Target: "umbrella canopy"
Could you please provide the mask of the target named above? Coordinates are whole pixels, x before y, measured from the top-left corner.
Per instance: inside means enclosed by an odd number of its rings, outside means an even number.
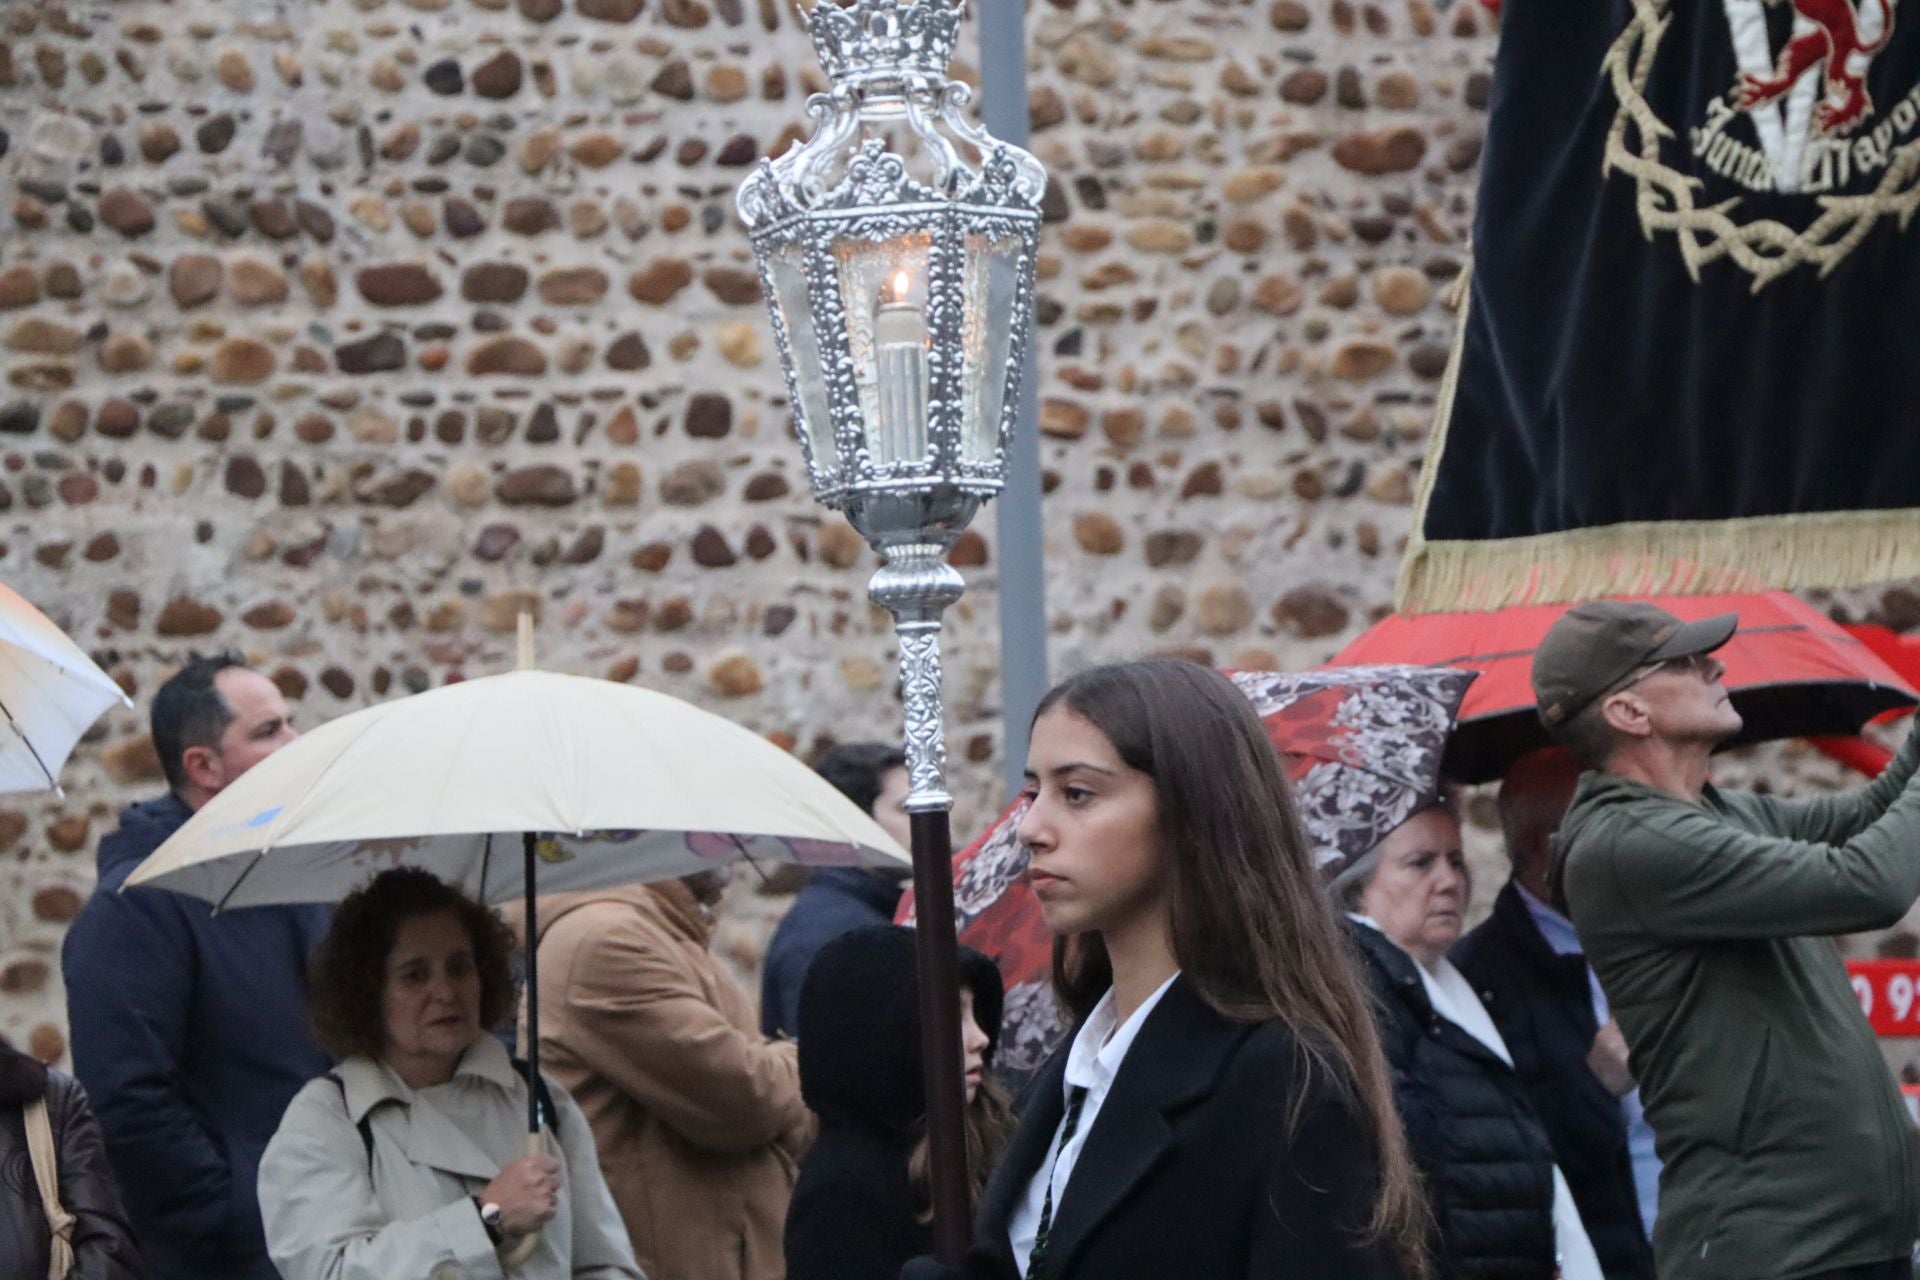
[[[123,692],[57,625],[11,589],[0,586],[0,737],[0,794],[58,790],[57,776],[81,736],[100,715],[115,704],[132,705]]]
[[[561,891],[679,877],[740,856],[823,865],[908,862],[907,856],[873,820],[797,759],[741,726],[663,694],[611,682],[531,670],[531,621],[521,618],[522,670],[450,685],[343,716],[284,746],[220,792],[135,870],[123,887],[154,886],[192,894],[224,908],[341,898],[381,871],[402,865],[424,868],[481,900],[524,899],[529,1080],[539,1079],[536,888]],[[540,1089],[529,1089],[528,1154],[541,1152]],[[529,1255],[537,1232],[501,1256],[510,1267]]]
[[[1732,640],[1715,654],[1727,667],[1724,683],[1746,726],[1729,745],[1792,737],[1853,734],[1877,715],[1914,706],[1920,694],[1867,645],[1810,605],[1785,591],[1758,594],[1643,597],[1685,620],[1737,612],[1741,623]],[[1464,782],[1495,781],[1516,760],[1551,741],[1536,717],[1530,674],[1534,649],[1569,605],[1513,607],[1496,611],[1389,616],[1337,654],[1334,662],[1418,662],[1466,668],[1482,674],[1467,694],[1445,762],[1448,775]]]
[[[1320,669],[1302,673],[1226,672],[1257,710],[1282,758],[1316,861],[1322,865],[1351,861],[1369,851],[1438,790],[1443,752],[1457,709],[1476,676],[1468,671],[1400,664]],[[1012,1073],[1031,1071],[1050,1053],[1063,1027],[1049,991],[1052,939],[1026,879],[1029,853],[1016,836],[1025,802],[1015,801],[984,834],[955,858],[955,907],[959,941],[996,959],[1008,989],[997,1060]],[[913,899],[907,895],[896,918],[913,923]]]
[[[739,856],[820,865],[907,863],[907,856],[876,823],[801,762],[751,731],[665,694],[586,677],[524,670],[457,683],[345,715],[302,736],[248,771],[201,809],[135,871],[126,884],[177,889],[225,907],[340,899],[381,869],[419,865],[483,900],[498,901],[524,892],[520,837],[537,832],[540,888],[563,891],[681,876]]]

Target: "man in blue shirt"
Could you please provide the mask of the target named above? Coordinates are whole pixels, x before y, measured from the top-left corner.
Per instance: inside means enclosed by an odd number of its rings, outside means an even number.
[[[75,1073],[91,1096],[140,1246],[155,1280],[278,1280],[266,1251],[256,1194],[258,1161],[295,1091],[330,1065],[311,1039],[307,1019],[307,960],[326,928],[329,913],[322,907],[254,907],[213,914],[209,903],[152,887],[119,892],[132,870],[226,785],[296,737],[286,702],[275,684],[229,655],[193,659],[157,691],[151,713],[154,744],[171,789],[167,795],[129,807],[98,849],[98,887],[66,936],[63,957]]]
[[[1597,978],[1586,963],[1571,921],[1552,906],[1548,888],[1549,842],[1570,804],[1581,768],[1567,752],[1551,747],[1517,761],[1504,778],[1498,804],[1513,875],[1497,897],[1491,916],[1457,943],[1450,957],[1477,990],[1507,1044],[1532,1106],[1542,1120],[1608,1280],[1653,1280],[1655,1272],[1649,1238],[1656,1210],[1660,1166],[1627,1062],[1627,1050]]]

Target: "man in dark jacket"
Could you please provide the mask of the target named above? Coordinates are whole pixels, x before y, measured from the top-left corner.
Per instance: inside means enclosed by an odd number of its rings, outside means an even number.
[[[1621,1025],[1664,1166],[1654,1248],[1663,1280],[1907,1280],[1920,1211],[1913,1128],[1830,935],[1890,927],[1920,898],[1920,735],[1913,735],[1877,781],[1855,792],[1799,801],[1716,789],[1708,780],[1709,753],[1742,727],[1711,654],[1733,634],[1733,614],[1686,624],[1654,605],[1606,600],[1575,607],[1557,622],[1536,653],[1532,677],[1542,720],[1592,771],[1583,777],[1557,843],[1558,873],[1580,937]]]
[[[1460,940],[1450,956],[1475,987],[1513,1056],[1515,1071],[1551,1143],[1608,1280],[1654,1280],[1655,1266],[1645,1223],[1653,1221],[1659,1166],[1635,1086],[1627,1072],[1624,1045],[1597,980],[1585,962],[1572,924],[1551,906],[1548,888],[1549,841],[1567,812],[1580,772],[1577,762],[1563,750],[1549,747],[1524,758],[1507,771],[1499,795],[1499,813],[1512,872],[1488,919]]]
[[[307,1029],[306,963],[329,918],[321,907],[255,907],[213,915],[209,903],[151,887],[119,892],[129,873],[219,790],[296,736],[285,701],[273,683],[231,657],[195,658],[158,690],[151,713],[154,744],[171,789],[169,795],[129,807],[98,849],[98,886],[66,937],[63,954],[75,1070],[91,1097],[143,1251],[156,1280],[277,1280],[266,1250],[256,1196],[257,1162],[295,1091],[329,1066]]]
[[[891,923],[903,892],[903,873],[889,869],[824,868],[814,872],[775,931],[763,962],[760,1024],[765,1035],[794,1037],[797,1033],[799,992],[814,955],[828,942],[856,928]],[[828,751],[814,764],[817,771],[871,817],[904,848],[910,846],[910,828],[902,803],[910,789],[901,749],[881,742],[842,743]]]

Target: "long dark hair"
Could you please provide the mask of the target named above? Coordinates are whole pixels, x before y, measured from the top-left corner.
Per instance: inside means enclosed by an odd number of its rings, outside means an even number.
[[[1063,706],[1100,729],[1125,765],[1152,778],[1165,868],[1173,953],[1185,979],[1211,1009],[1236,1022],[1279,1020],[1294,1030],[1308,1070],[1322,1070],[1355,1095],[1371,1129],[1381,1177],[1367,1236],[1391,1244],[1411,1276],[1426,1275],[1427,1211],[1396,1108],[1365,982],[1319,879],[1277,754],[1249,701],[1225,676],[1193,662],[1157,660],[1093,668],[1056,685],[1041,702],[1034,718]],[[1092,932],[1055,939],[1054,982],[1062,1003],[1083,1016],[1112,984],[1112,965],[1101,936]],[[1292,1120],[1297,1123],[1306,1100],[1304,1092],[1293,1100]]]
[[[1007,1091],[990,1076],[983,1079],[963,1113],[963,1127],[967,1161],[969,1209],[975,1207],[1017,1121]],[[909,1154],[908,1177],[918,1222],[930,1222],[933,1215],[930,1166],[930,1143],[923,1126]]]

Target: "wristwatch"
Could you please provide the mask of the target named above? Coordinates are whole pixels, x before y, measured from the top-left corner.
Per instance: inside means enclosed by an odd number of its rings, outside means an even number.
[[[484,1202],[478,1197],[471,1197],[479,1217],[492,1243],[497,1246],[503,1242],[504,1236],[501,1227],[503,1209],[498,1203]]]

